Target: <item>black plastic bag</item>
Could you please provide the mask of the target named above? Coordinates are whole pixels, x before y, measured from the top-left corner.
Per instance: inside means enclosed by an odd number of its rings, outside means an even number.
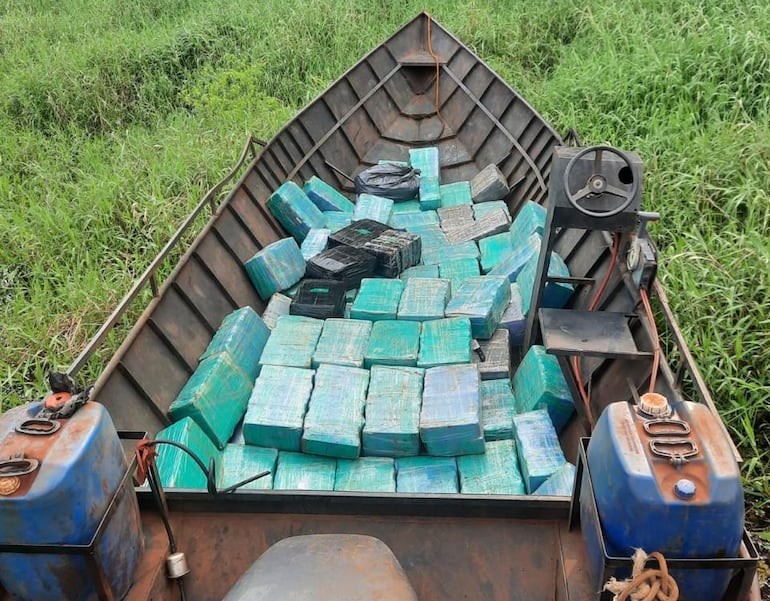
[[[354,180],[356,194],[370,194],[388,198],[395,201],[404,201],[417,199],[419,191],[419,172],[411,167],[386,163],[373,166],[359,173]]]

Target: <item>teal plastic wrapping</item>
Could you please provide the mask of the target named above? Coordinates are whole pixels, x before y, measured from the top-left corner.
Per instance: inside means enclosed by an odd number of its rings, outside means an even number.
[[[470,319],[473,337],[479,339],[487,339],[491,337],[498,326],[503,314],[511,299],[510,294],[510,285],[506,277],[498,276],[478,276],[466,279],[447,305],[445,311],[446,317],[466,317]]]
[[[493,380],[503,378],[510,378],[511,372],[510,335],[507,329],[500,327],[493,334],[491,338],[478,341],[480,349],[485,359],[482,361],[478,353],[473,353],[473,362],[477,364],[480,374],[482,380]]]
[[[288,289],[299,281],[305,275],[305,260],[295,240],[291,238],[286,238],[272,243],[262,249],[244,264],[248,276],[261,298],[265,300],[270,298],[273,293]]]
[[[267,202],[267,207],[276,219],[297,242],[301,243],[311,228],[324,228],[327,220],[323,214],[296,183],[289,181],[280,186],[269,198]]]
[[[515,248],[523,245],[531,235],[537,233],[542,237],[547,213],[546,209],[542,206],[532,201],[526,201],[520,207],[513,221],[510,232],[512,242]]]
[[[332,491],[334,487],[336,474],[336,460],[332,458],[307,455],[299,453],[279,451],[275,475],[273,479],[273,490],[321,490]]]
[[[384,320],[377,321],[373,324],[364,358],[364,367],[369,368],[375,365],[408,366],[416,366],[419,350],[421,327],[421,322]]]
[[[278,453],[277,449],[263,448],[245,445],[229,444],[225,447],[222,457],[221,464],[217,472],[217,489],[227,488],[265,471],[270,471],[270,474],[242,486],[237,490],[253,490],[272,489],[275,469]]]
[[[512,419],[515,413],[515,402],[510,379],[505,378],[482,381],[480,387],[481,416],[484,435],[486,441],[508,440],[513,438]]]
[[[544,409],[513,416],[514,437],[517,447],[520,469],[528,493],[532,493],[566,462],[557,435],[547,411]]]
[[[303,427],[303,422],[313,385],[313,370],[281,366],[265,366],[255,384],[249,399],[247,410],[243,422],[243,435],[245,443],[265,447],[272,447],[282,450],[299,451]]]
[[[439,276],[450,281],[450,299],[454,296],[459,289],[462,283],[469,278],[480,275],[479,264],[476,259],[466,258],[460,258],[441,262],[438,264]]]
[[[411,200],[409,201],[405,201],[395,202],[393,207],[392,216],[394,215],[406,213],[417,213],[421,212],[420,205],[418,200]]]
[[[369,492],[396,492],[395,467],[393,458],[385,457],[362,457],[354,460],[338,459],[334,491]]]
[[[513,252],[513,246],[509,232],[504,232],[478,240],[478,244],[481,256],[481,268],[483,273],[488,273],[504,259]]]
[[[169,407],[169,416],[174,422],[186,417],[192,417],[205,433],[220,450],[224,448],[245,411],[253,384],[248,375],[238,368],[228,353],[220,353],[201,361],[195,371]]]
[[[312,360],[313,367],[317,367],[321,364],[331,364],[355,367],[363,367],[364,357],[372,327],[372,322],[356,319],[331,318],[326,320]]]
[[[391,227],[399,229],[408,229],[412,226],[438,224],[439,220],[436,211],[430,210],[422,211],[418,208],[416,212],[394,212],[391,216],[389,223]]]
[[[449,207],[463,204],[468,205],[472,204],[470,181],[461,181],[450,184],[445,184],[440,186],[441,207]]]
[[[504,211],[510,222],[511,216],[507,204],[502,200],[497,201],[490,201],[479,203],[474,203],[472,208],[474,217],[476,220],[480,220],[489,214],[494,212],[499,209]]]
[[[424,253],[426,247],[439,247],[448,244],[445,234],[437,224],[406,224],[405,229],[411,233],[420,236],[422,244],[423,251]]]
[[[306,261],[323,251],[327,249],[328,239],[331,232],[328,228],[324,228],[318,229],[313,227],[308,233],[300,248],[301,253],[305,261]]]
[[[519,470],[517,453],[515,444],[513,440],[508,439],[485,443],[485,453],[481,454],[458,457],[457,462],[461,493],[469,494],[525,495],[526,491],[525,485]]]
[[[533,495],[546,496],[571,496],[573,493],[574,483],[576,475],[576,467],[570,463],[566,463],[557,470],[541,485],[534,491]]]
[[[440,457],[420,456],[399,458],[395,460],[397,492],[402,493],[434,494],[438,493],[451,494],[459,492],[457,469],[455,457]]]
[[[500,262],[489,271],[487,275],[501,275],[507,277],[510,282],[515,282],[523,268],[531,261],[537,261],[541,247],[542,239],[539,234],[532,234],[523,245],[516,247],[508,254],[501,258]]]
[[[271,331],[275,328],[278,318],[285,315],[289,315],[292,298],[280,293],[276,293],[271,296],[271,298],[262,314],[262,319],[265,324]]]
[[[421,367],[433,367],[441,365],[448,365],[470,363],[472,358],[472,338],[470,321],[465,318],[445,318],[423,322],[417,365]]]
[[[348,226],[352,223],[352,213],[333,211],[323,212],[326,220],[325,228],[330,230],[332,234]]]
[[[316,176],[312,176],[304,185],[303,190],[307,196],[320,211],[337,211],[341,212],[352,213],[354,209],[354,205],[350,200],[337,190]]]
[[[243,307],[226,316],[200,359],[202,361],[209,357],[222,353],[227,353],[238,368],[248,375],[249,379],[254,380],[259,373],[259,359],[271,331],[263,321],[251,307]]]
[[[418,455],[420,442],[419,429],[424,370],[413,367],[399,367],[375,365],[371,368],[369,389],[366,406],[366,422],[361,436],[364,455],[395,457]]]
[[[322,320],[301,316],[288,315],[279,317],[271,335],[266,344],[260,359],[260,365],[279,365],[304,368],[311,368],[312,360],[323,325]]]
[[[412,167],[420,171],[420,192],[419,196],[420,204],[422,210],[429,210],[439,208],[441,199],[440,190],[440,179],[439,156],[438,148],[434,147],[410,149],[409,152],[410,163]]]
[[[293,286],[283,291],[283,294],[291,299],[295,298],[300,287],[301,281],[299,282]]]
[[[549,281],[545,286],[542,296],[541,308],[560,308],[564,307],[572,295],[574,288],[573,284]],[[515,282],[519,284],[522,300],[522,309],[525,315],[529,313],[532,292],[537,270],[538,257],[532,257],[521,271]],[[564,260],[556,253],[552,252],[547,275],[554,277],[570,277],[570,272]]]
[[[484,453],[484,439],[480,416],[480,379],[477,367],[471,364],[433,367],[425,371],[422,405],[420,416],[420,437],[424,444],[428,454],[436,456],[455,456],[480,453]]]
[[[423,264],[435,264],[456,259],[466,258],[479,259],[480,255],[477,244],[471,241],[454,244],[446,244],[442,246],[430,246],[427,250],[423,246],[422,259]]]
[[[156,463],[163,488],[207,489],[206,477],[192,458],[180,449],[167,445],[159,445],[157,449],[158,455]],[[222,453],[192,418],[186,417],[158,432],[155,438],[159,440],[169,440],[181,443],[189,448],[208,466],[210,459],[213,458],[218,469],[221,463]]]
[[[533,345],[528,350],[518,367],[512,381],[516,403],[516,413],[524,413],[539,409],[547,409],[556,431],[560,433],[574,412],[574,405],[570,391],[556,356],[547,353],[544,347],[539,345]]]
[[[523,312],[522,307],[521,295],[519,289],[518,284],[514,283],[510,285],[511,296],[511,300],[500,321],[500,327],[506,328],[509,332],[510,336],[509,341],[511,347],[520,347],[523,343],[524,335],[526,327],[526,317]]]
[[[449,280],[426,278],[411,278],[406,281],[399,305],[397,319],[402,320],[422,321],[443,318],[445,306],[449,297],[450,285]]]
[[[399,278],[403,281],[406,281],[411,278],[415,277],[420,278],[438,278],[439,276],[438,265],[420,265],[413,267],[411,267],[403,271]]]
[[[391,199],[368,194],[358,194],[352,221],[370,219],[387,225],[390,220],[394,203]]]
[[[361,430],[364,424],[364,408],[369,379],[369,372],[363,369],[326,364],[322,364],[316,372],[315,385],[310,401],[308,411],[305,417],[302,449],[304,453],[351,459],[359,457],[361,448]]]
[[[399,279],[365,278],[361,281],[360,290],[353,303],[350,316],[354,319],[363,319],[373,321],[396,319],[400,302],[404,287],[404,283]]]

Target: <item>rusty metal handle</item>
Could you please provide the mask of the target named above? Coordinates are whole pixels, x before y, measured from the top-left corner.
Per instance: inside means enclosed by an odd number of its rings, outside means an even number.
[[[689,424],[685,421],[672,419],[658,419],[643,422],[643,427],[646,433],[650,436],[687,436],[691,431]]]
[[[0,461],[0,477],[5,477],[20,476],[28,474],[36,470],[40,464],[36,459],[22,458],[12,458],[6,460]]]
[[[32,418],[24,421],[17,425],[15,429],[18,433],[37,436],[45,436],[50,435],[59,430],[61,423],[45,418]]]
[[[697,455],[699,451],[697,446],[691,439],[676,439],[654,440],[649,442],[650,449],[653,454],[669,460],[675,464],[685,463],[690,458]],[[675,450],[684,446],[685,450]]]
[[[156,272],[168,255],[174,249],[205,206],[210,204],[213,215],[216,211],[215,196],[225,184],[233,178],[249,157],[253,158],[257,156],[256,145],[264,146],[265,142],[250,136],[245,145],[240,157],[229,173],[208,191],[139,278],[134,283],[132,287],[75,360],[66,371],[68,375],[73,376],[85,365],[92,355],[101,345],[105,338],[145,286],[149,283],[154,296],[158,296],[159,288],[156,276]]]

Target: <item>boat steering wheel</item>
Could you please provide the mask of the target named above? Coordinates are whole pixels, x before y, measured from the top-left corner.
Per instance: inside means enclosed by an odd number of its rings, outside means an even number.
[[[621,159],[633,175],[633,170],[630,158],[621,150],[605,145],[585,147],[574,155],[565,168],[563,179],[563,187],[569,202],[579,212],[590,217],[599,218],[605,218],[617,215],[626,209],[632,202],[638,191],[639,183],[635,177],[628,185],[632,186],[629,190],[624,190],[608,183],[602,172],[602,152],[613,154]],[[584,187],[572,194],[570,187],[570,178],[577,161],[592,151],[595,155],[594,159],[593,172],[588,178]],[[623,200],[618,205],[606,210],[591,210],[580,204],[581,201],[590,196],[603,193],[610,194]]]

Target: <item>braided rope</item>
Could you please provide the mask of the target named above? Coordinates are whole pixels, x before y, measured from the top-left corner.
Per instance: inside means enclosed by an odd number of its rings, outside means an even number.
[[[604,585],[604,590],[614,593],[613,601],[673,601],[677,601],[679,597],[679,588],[674,578],[669,574],[667,564],[663,555],[657,551],[648,555],[641,549],[637,549],[633,556],[634,562],[632,573],[632,578],[621,581],[612,578]],[[655,559],[658,563],[658,569],[644,568],[649,559]]]

